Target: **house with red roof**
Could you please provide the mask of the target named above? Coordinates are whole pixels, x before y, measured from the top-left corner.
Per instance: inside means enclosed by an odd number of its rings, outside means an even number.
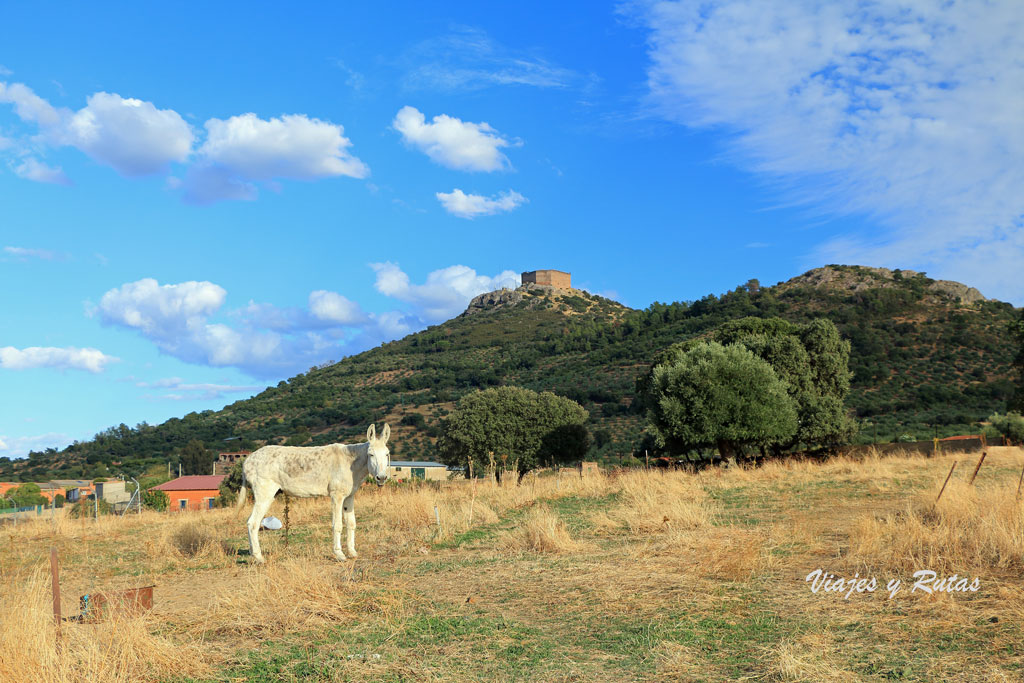
[[[215,501],[219,494],[219,485],[227,475],[186,475],[160,485],[152,487],[148,490],[153,491],[157,490],[162,491],[167,495],[170,501],[170,509],[176,511],[210,509],[214,507]]]

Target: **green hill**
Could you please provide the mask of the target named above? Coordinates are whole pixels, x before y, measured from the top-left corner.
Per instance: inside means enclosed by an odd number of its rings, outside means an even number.
[[[533,285],[477,296],[464,315],[330,365],[316,368],[223,409],[176,417],[158,426],[115,427],[60,451],[33,452],[27,460],[0,461],[0,479],[86,476],[107,464],[112,471],[136,472],[169,459],[191,439],[201,439],[211,449],[230,450],[272,443],[314,444],[360,440],[369,422],[390,421],[395,458],[430,459],[439,423],[463,393],[504,383],[553,391],[582,403],[590,412],[597,459],[617,459],[639,447],[644,419],[633,406],[634,382],[658,351],[680,340],[705,333],[725,321],[745,316],[777,316],[800,323],[819,316],[831,319],[852,344],[851,369],[854,374],[847,406],[862,424],[861,441],[886,441],[906,433],[922,438],[975,431],[977,421],[1004,407],[1013,390],[1011,362],[1017,351],[1005,329],[1019,314],[1010,304],[983,299],[978,291],[957,283],[932,280],[918,273],[851,266],[826,266],[774,286],[761,288],[755,280],[722,295],[635,310],[579,290],[562,291]]]

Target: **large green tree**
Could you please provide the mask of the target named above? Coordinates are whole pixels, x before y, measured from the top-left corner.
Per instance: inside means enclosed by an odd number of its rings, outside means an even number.
[[[786,442],[797,432],[797,409],[784,384],[768,363],[741,344],[722,345],[716,342],[698,342],[671,354],[671,358],[655,365],[644,384],[644,403],[648,409],[648,416],[657,436],[671,452],[679,452],[702,447],[717,447],[723,458],[732,461],[739,455],[744,445]]]
[[[475,468],[482,469],[494,462],[517,468],[520,479],[528,472],[544,464],[566,464],[580,459],[589,445],[589,436],[583,426],[589,416],[586,410],[572,400],[547,392],[538,393],[524,388],[507,386],[477,391],[463,397],[452,415],[443,422],[438,444],[440,457],[445,464],[468,466],[471,462]]]
[[[797,413],[797,428],[788,439],[768,441],[757,445],[780,451],[802,444],[806,447],[830,447],[848,441],[855,431],[855,422],[848,416],[844,401],[850,387],[849,357],[851,344],[841,338],[834,324],[824,319],[817,319],[802,325],[775,318],[748,317],[724,323],[710,334],[710,339],[723,345],[739,344],[769,364],[778,379],[782,381]],[[690,340],[668,348],[656,361],[654,366],[676,362],[703,340]],[[650,373],[636,383],[642,402],[649,393]]]
[[[213,453],[207,450],[203,442],[197,439],[193,439],[181,450],[180,457],[183,475],[203,475],[212,473],[212,467],[215,457]]]

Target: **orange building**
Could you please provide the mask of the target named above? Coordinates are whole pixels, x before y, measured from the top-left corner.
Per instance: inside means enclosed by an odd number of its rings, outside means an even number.
[[[52,501],[56,494],[60,494],[66,496],[66,490],[62,487],[51,482],[47,483],[35,483],[40,489],[40,494],[48,500]],[[9,491],[23,485],[28,482],[0,482],[0,497],[7,495]]]
[[[151,487],[150,491],[158,490],[164,492],[170,500],[170,509],[177,511],[210,509],[214,507],[214,502],[219,495],[219,485],[226,475],[186,475],[160,485]]]

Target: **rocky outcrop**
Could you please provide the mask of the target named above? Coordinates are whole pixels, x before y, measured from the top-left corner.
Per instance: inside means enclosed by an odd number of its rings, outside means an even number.
[[[857,292],[869,289],[898,286],[899,281],[922,277],[925,282],[925,289],[935,297],[955,300],[959,299],[961,304],[970,305],[986,299],[978,289],[953,281],[928,279],[923,273],[911,270],[893,270],[886,268],[859,266],[826,266],[814,269],[783,284],[783,288],[793,285],[823,287],[842,290],[846,292]]]
[[[467,316],[490,309],[510,305],[514,305],[523,300],[524,294],[518,290],[511,290],[507,288],[481,294],[473,298],[469,304],[466,310],[462,315]]]
[[[505,288],[476,296],[471,301],[462,316],[472,315],[487,310],[509,306],[513,306],[525,300],[528,308],[536,308],[544,299],[557,300],[559,296],[572,295],[578,296],[584,293],[579,290],[571,289],[567,290],[548,285],[532,283],[526,283],[513,290]]]

